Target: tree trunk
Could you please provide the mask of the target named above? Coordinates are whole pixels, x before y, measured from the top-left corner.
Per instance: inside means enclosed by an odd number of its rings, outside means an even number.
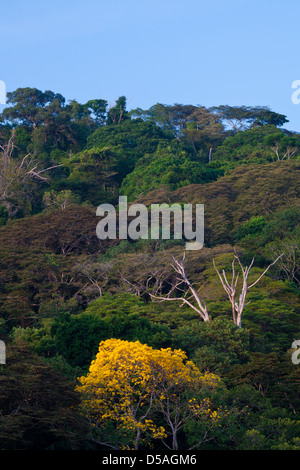
[[[135,444],[134,449],[137,450],[138,450],[139,445],[140,433],[141,435],[140,427],[139,429],[138,427],[136,436],[135,440]]]

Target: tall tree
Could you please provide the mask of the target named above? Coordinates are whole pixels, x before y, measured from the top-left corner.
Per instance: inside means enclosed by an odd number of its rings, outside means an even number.
[[[107,115],[107,108],[108,104],[106,100],[100,99],[92,99],[94,100],[90,100],[83,106],[88,109],[90,113],[94,116],[94,119],[97,125],[104,125],[106,121]]]
[[[114,106],[110,107],[108,111],[107,120],[107,124],[119,124],[126,119],[129,119],[129,114],[127,110],[126,109],[126,97],[124,96],[120,96],[122,97],[119,97]]]
[[[22,124],[31,127],[36,127],[45,121],[45,115],[42,109],[56,102],[60,108],[64,106],[65,102],[65,98],[61,95],[48,90],[43,92],[35,88],[19,88],[12,92],[7,92],[7,103],[13,106],[4,109],[2,113],[1,120],[3,122],[8,121],[15,125]]]
[[[174,264],[173,267],[177,274],[176,281],[170,290],[167,296],[162,297],[160,296],[150,294],[150,295],[154,301],[179,301],[182,305],[185,304],[194,310],[200,317],[204,321],[210,321],[207,304],[204,299],[200,296],[198,291],[192,284],[188,278],[185,269],[184,263],[185,257],[185,253],[181,261],[176,260],[173,256],[173,260]],[[182,296],[172,296],[173,292],[178,290],[185,294]],[[189,298],[186,296],[190,294]]]
[[[174,450],[179,449],[178,434],[189,418],[216,420],[219,416],[211,407],[207,407],[207,400],[197,401],[195,396],[201,388],[207,390],[217,388],[221,380],[213,374],[201,374],[192,362],[187,360],[186,354],[182,350],[160,349],[154,349],[137,341],[133,342],[111,339],[100,343],[98,355],[91,365],[87,376],[79,378],[80,385],[76,388],[82,395],[83,410],[91,423],[95,438],[105,446],[117,448],[123,447],[139,449],[142,438],[149,445],[153,439],[167,439],[167,447]],[[112,427],[105,427],[109,422],[114,424],[115,436],[122,440],[113,442]]]
[[[272,111],[268,107],[258,106],[254,107],[248,106],[236,106],[223,105],[215,107],[211,107],[210,110],[216,113],[221,119],[223,121],[232,128],[235,132],[244,131],[255,126],[268,125],[266,124],[277,126],[279,127],[288,122],[286,116]]]
[[[251,268],[254,262],[254,257],[249,266],[243,267],[239,257],[236,253],[234,259],[232,263],[232,279],[230,284],[228,280],[225,272],[223,269],[222,275],[215,265],[215,261],[213,260],[214,267],[218,275],[222,285],[227,294],[231,304],[232,308],[233,321],[240,329],[242,326],[242,316],[244,309],[250,302],[246,303],[246,298],[249,290],[257,284],[270,268],[272,266],[284,255],[282,254],[279,256],[259,275],[255,281],[249,283],[248,279]],[[239,277],[239,273],[236,274],[235,269],[235,260],[237,260],[239,265],[242,272],[242,283],[241,292],[239,296],[237,296],[237,288]]]

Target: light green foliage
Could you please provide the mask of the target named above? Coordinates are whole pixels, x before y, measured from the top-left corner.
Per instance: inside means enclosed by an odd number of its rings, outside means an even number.
[[[215,180],[219,175],[219,171],[207,168],[202,164],[190,157],[185,151],[178,149],[167,148],[160,148],[152,155],[147,155],[138,162],[134,170],[124,180],[121,187],[121,192],[127,196],[132,200],[161,186],[165,185],[172,190],[192,184],[200,184],[209,182]]]

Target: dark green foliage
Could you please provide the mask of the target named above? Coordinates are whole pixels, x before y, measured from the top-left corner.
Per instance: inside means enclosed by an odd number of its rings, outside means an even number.
[[[82,448],[87,430],[86,424],[76,409],[80,403],[78,397],[74,390],[74,383],[64,378],[60,373],[56,372],[39,357],[22,344],[7,347],[7,365],[1,365],[0,382],[0,407],[1,411],[0,420],[0,445],[2,450],[64,450],[74,450]]]
[[[282,354],[271,353],[267,354],[259,353],[253,353],[251,359],[247,363],[234,366],[228,375],[228,379],[231,385],[241,385],[246,384],[258,392],[264,397],[268,398],[272,406],[292,410],[293,415],[298,415],[300,408],[300,403],[298,390],[300,381],[300,371],[291,360],[290,354]]]
[[[197,321],[191,322],[184,326],[179,328],[175,333],[175,339],[177,346],[188,352],[189,356],[202,371],[208,370],[222,376],[228,372],[233,364],[247,362],[249,359],[250,341],[249,332],[240,329],[236,327],[230,318],[221,316],[217,316],[213,321],[204,323]]]
[[[8,213],[5,207],[1,206],[0,207],[0,227],[6,224],[7,220],[8,220]]]
[[[110,314],[105,314],[100,305],[94,302],[93,309],[88,309],[82,314],[72,316],[68,314],[60,315],[54,322],[51,328],[51,333],[53,337],[58,353],[64,357],[71,366],[87,367],[95,356],[100,342],[110,338],[116,338],[131,341],[139,340],[140,342],[145,343],[152,347],[166,347],[171,345],[171,333],[168,327],[152,323],[147,319],[142,317],[137,313],[128,313],[133,309],[128,309],[128,304],[123,311],[119,309],[115,312],[113,306]]]
[[[283,353],[291,347],[292,338],[300,336],[300,328],[298,320],[299,313],[297,308],[280,301],[270,298],[260,298],[256,300],[253,300],[246,310],[244,320],[245,326],[252,331],[257,350],[267,351],[265,352],[280,351]]]
[[[55,343],[58,353],[64,357],[71,366],[88,366],[97,352],[97,349],[99,342],[109,337],[111,332],[108,325],[103,320],[83,314],[72,318],[69,314],[65,314],[56,319],[51,329],[51,333],[55,338]]]

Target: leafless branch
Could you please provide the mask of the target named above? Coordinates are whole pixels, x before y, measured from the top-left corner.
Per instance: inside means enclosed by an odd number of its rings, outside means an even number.
[[[234,259],[232,263],[232,279],[230,285],[227,279],[224,269],[221,274],[217,268],[214,259],[213,264],[216,271],[218,275],[222,285],[227,294],[232,306],[232,313],[234,322],[237,326],[241,328],[241,323],[242,315],[244,308],[251,302],[246,302],[246,297],[249,290],[258,283],[270,268],[272,266],[284,255],[282,254],[275,259],[252,284],[248,285],[248,278],[249,274],[254,262],[254,257],[249,266],[243,267],[239,257],[235,252]],[[239,275],[238,273],[236,276],[234,267],[235,259],[237,260],[242,272],[242,285],[240,294],[237,301],[237,287]]]
[[[176,283],[172,287],[169,292],[166,296],[159,296],[151,294],[150,295],[153,301],[177,301],[181,302],[181,306],[186,304],[195,311],[197,312],[203,321],[209,321],[209,317],[207,305],[203,298],[201,297],[198,292],[193,286],[186,275],[184,263],[185,257],[185,252],[181,261],[176,260],[173,256],[174,265],[173,263],[172,266],[175,272],[180,276],[176,278]],[[188,289],[183,297],[171,297],[172,293],[178,288],[180,291],[180,287],[183,283],[188,286]],[[191,292],[191,298],[186,298],[187,292]],[[189,300],[192,299],[196,302],[196,306]]]

